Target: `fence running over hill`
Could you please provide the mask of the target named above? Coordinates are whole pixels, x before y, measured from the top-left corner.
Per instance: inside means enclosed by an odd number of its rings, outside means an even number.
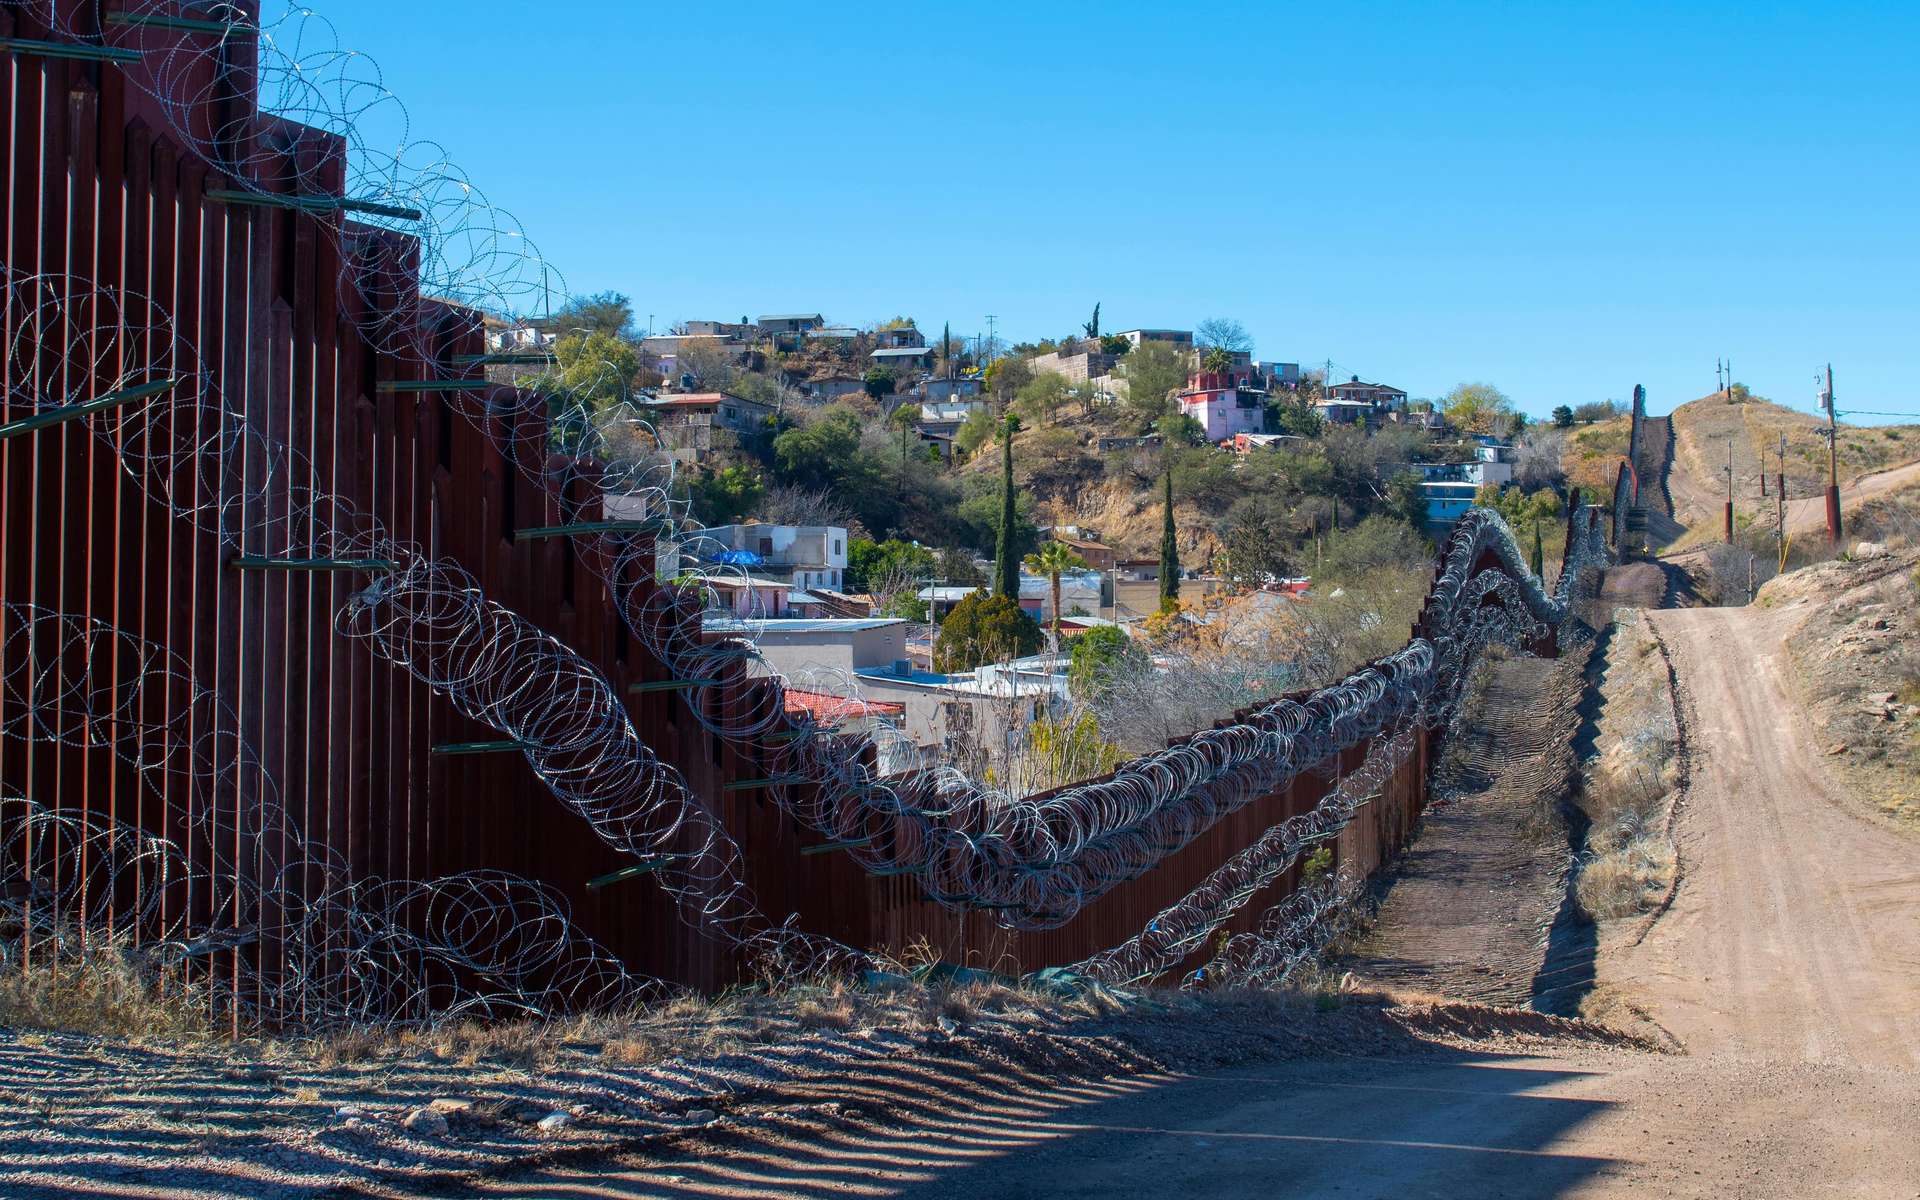
[[[1495,640],[1551,653],[1557,624],[1608,553],[1598,510],[1573,505],[1558,589],[1545,593],[1496,517],[1473,513],[1443,546],[1428,603],[1405,648],[1332,687],[1262,703],[1103,778],[1035,797],[1010,797],[946,771],[879,779],[872,749],[793,719],[751,645],[701,633],[702,592],[657,582],[654,555],[664,532],[683,538],[665,456],[614,456],[565,401],[490,384],[477,302],[503,311],[537,285],[515,225],[419,143],[374,155],[355,123],[387,101],[366,63],[319,39],[307,13],[264,22],[251,8],[131,3],[97,24],[97,5],[65,1],[0,9],[5,65],[4,385],[0,443],[0,952],[32,960],[110,935],[133,944],[235,1025],[405,1021],[456,1010],[549,1012],[631,998],[660,980],[714,988],[753,970],[793,974],[867,966],[867,951],[923,939],[949,960],[1020,969],[1066,965],[1113,980],[1178,972],[1259,982],[1282,976],[1338,888],[1299,889],[1303,851],[1333,846],[1341,880],[1371,872],[1400,841],[1422,807],[1432,740],[1449,722],[1480,649]],[[608,518],[604,496],[641,499],[645,519]]]

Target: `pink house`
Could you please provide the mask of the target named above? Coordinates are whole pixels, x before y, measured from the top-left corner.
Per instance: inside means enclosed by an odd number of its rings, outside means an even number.
[[[1266,391],[1238,382],[1231,373],[1200,372],[1191,377],[1188,389],[1178,396],[1180,411],[1200,423],[1208,440],[1217,443],[1231,439],[1240,434],[1262,432]]]

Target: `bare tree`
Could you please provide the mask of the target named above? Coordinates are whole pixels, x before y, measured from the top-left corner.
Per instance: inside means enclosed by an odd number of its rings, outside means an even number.
[[[1541,487],[1562,487],[1565,482],[1563,459],[1568,436],[1568,430],[1538,424],[1525,430],[1516,442],[1514,480],[1525,490],[1530,492]]]
[[[852,526],[855,522],[850,513],[827,488],[809,488],[794,484],[778,483],[768,488],[760,507],[762,519],[775,524]]]
[[[1195,342],[1202,350],[1219,349],[1230,353],[1251,352],[1254,344],[1251,336],[1242,323],[1234,319],[1222,317],[1211,317],[1200,322],[1195,331]]]

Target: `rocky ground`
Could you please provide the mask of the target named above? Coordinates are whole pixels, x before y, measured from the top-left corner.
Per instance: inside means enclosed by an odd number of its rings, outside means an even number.
[[[1920,828],[1920,552],[1902,551],[1822,564],[1772,580],[1758,594],[1756,605],[1777,614],[1785,629],[1782,639],[1798,694],[1832,767],[1844,773],[1855,792],[1880,813],[1906,826]]]

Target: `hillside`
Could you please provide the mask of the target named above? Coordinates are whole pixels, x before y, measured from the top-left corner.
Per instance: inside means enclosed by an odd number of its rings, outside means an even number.
[[[1826,484],[1827,452],[1822,419],[1736,390],[1732,401],[1722,392],[1688,402],[1672,410],[1674,457],[1668,482],[1677,520],[1690,530],[1675,543],[1682,546],[1717,537],[1727,490],[1728,445],[1732,444],[1733,492],[1737,512],[1761,504],[1761,475],[1767,479],[1766,511],[1773,512],[1773,476],[1782,469],[1781,444],[1785,437],[1784,467],[1791,521],[1800,525],[1811,511],[1815,527],[1825,519],[1818,499]],[[1839,426],[1838,470],[1844,494],[1859,489],[1862,496],[1906,485],[1908,475],[1885,472],[1920,460],[1920,425],[1856,426]],[[1627,447],[1629,420],[1623,416],[1577,430],[1568,439],[1562,462],[1570,482],[1595,488],[1607,488]]]

